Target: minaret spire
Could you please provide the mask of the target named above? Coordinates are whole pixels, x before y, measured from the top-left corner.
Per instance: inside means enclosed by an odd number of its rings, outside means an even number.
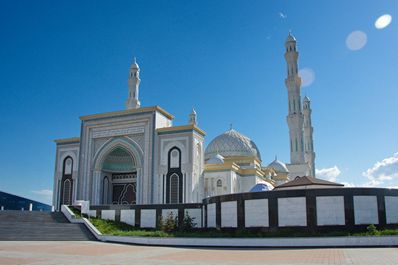
[[[301,79],[298,73],[298,58],[299,54],[297,50],[296,41],[295,37],[289,32],[288,36],[285,43],[286,52],[285,53],[285,58],[287,65],[287,77],[285,80],[285,84],[288,91],[289,109],[287,121],[289,127],[290,145],[290,156],[291,164],[302,164],[305,162],[304,153],[303,124],[304,120],[301,103]]]
[[[195,125],[196,127],[197,123],[197,114],[194,108],[192,108],[192,112],[189,115],[189,124]]]
[[[313,142],[313,130],[311,118],[311,114],[312,112],[310,103],[310,99],[306,96],[305,95],[303,102],[304,127],[304,132],[305,154],[305,161],[309,164],[312,177],[315,177],[315,154]]]
[[[136,61],[136,59],[134,56],[134,61],[131,65],[129,70],[128,85],[128,97],[126,101],[126,108],[129,109],[136,109],[140,107],[139,95],[139,91],[140,77],[139,78],[140,69]]]

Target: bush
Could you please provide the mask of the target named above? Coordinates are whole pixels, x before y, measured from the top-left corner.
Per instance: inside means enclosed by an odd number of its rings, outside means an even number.
[[[367,229],[369,235],[378,235],[379,233],[379,232],[374,224],[372,224],[368,226]]]
[[[178,220],[177,216],[174,216],[173,212],[170,212],[166,219],[163,219],[161,215],[159,222],[159,227],[161,231],[169,233],[177,230],[178,224]]]
[[[183,231],[190,231],[196,227],[196,223],[194,223],[195,217],[191,217],[187,211],[186,211],[184,216],[183,223],[181,229]]]

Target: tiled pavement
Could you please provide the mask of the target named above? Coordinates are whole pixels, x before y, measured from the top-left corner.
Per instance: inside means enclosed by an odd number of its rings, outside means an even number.
[[[386,264],[390,265],[398,264],[398,248],[365,248],[293,249],[220,249],[186,248],[155,247],[115,244],[87,241],[52,242],[48,241],[35,242],[13,241],[0,241],[0,265],[27,264],[38,264],[42,265],[53,264],[75,264],[105,265],[124,264],[194,264],[276,264],[355,264],[368,265]]]

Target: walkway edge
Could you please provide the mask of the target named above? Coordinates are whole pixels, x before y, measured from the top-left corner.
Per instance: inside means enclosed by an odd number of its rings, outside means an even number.
[[[279,247],[288,248],[311,247],[389,247],[398,246],[398,236],[371,236],[335,237],[308,237],[286,238],[170,238],[148,237],[113,236],[107,235],[101,235],[98,239],[104,242],[113,242],[134,244],[141,245],[166,246],[202,247],[232,247],[236,248],[261,247]]]

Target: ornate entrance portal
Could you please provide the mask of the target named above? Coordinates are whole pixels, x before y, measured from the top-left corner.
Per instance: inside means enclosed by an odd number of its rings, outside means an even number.
[[[116,174],[112,174],[112,180],[113,184],[112,189],[112,204],[136,204],[136,178],[137,174],[135,171],[134,173]]]
[[[127,150],[122,147],[115,147],[107,156],[103,163],[102,170],[102,204],[136,204],[137,190],[137,173],[135,159]]]

